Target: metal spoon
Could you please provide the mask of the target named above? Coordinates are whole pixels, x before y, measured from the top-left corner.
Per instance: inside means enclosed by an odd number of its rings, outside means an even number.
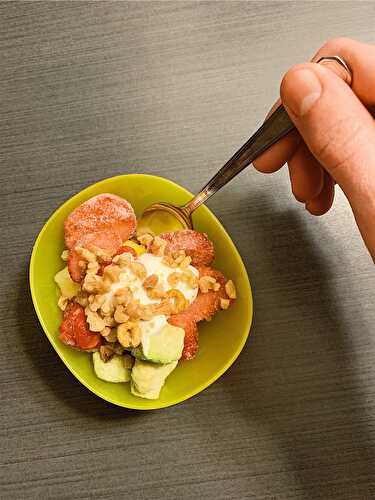
[[[202,189],[199,193],[192,198],[188,203],[181,207],[165,202],[156,203],[147,208],[144,212],[143,216],[152,212],[159,211],[165,211],[176,217],[183,227],[192,229],[193,225],[191,215],[195,209],[205,202],[245,168],[255,159],[272,145],[287,134],[295,127],[281,104],[266,120],[262,125],[255,133],[233,156],[214,176]]]
[[[255,159],[279,140],[288,134],[294,128],[294,124],[290,119],[282,104],[266,119],[262,125],[252,136],[213,177],[202,189],[199,193],[192,198],[188,203],[181,207],[165,202],[156,203],[147,208],[144,212],[142,217],[153,212],[162,211],[174,216],[184,228],[192,229],[193,225],[191,216],[195,209],[205,202],[234,177],[255,160]],[[352,77],[351,71],[347,64],[339,56],[330,56],[321,58],[317,62],[319,63],[325,60],[334,61],[341,65],[347,71],[350,81]]]

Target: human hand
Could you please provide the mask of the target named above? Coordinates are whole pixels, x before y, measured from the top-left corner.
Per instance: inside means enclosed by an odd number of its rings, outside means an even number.
[[[340,38],[326,43],[313,58],[314,62],[325,56],[337,55],[343,58],[352,70],[353,77],[351,82],[347,82],[348,75],[344,69],[335,61],[325,61],[321,64],[311,63],[299,64],[289,70],[283,78],[280,89],[281,101],[297,129],[273,146],[253,162],[256,169],[265,173],[275,172],[287,162],[293,194],[297,200],[304,203],[307,210],[314,215],[322,215],[328,211],[333,203],[335,182],[341,187],[349,201],[359,228],[372,257],[375,262],[375,124],[373,116],[375,109],[375,46],[363,44],[350,39]]]

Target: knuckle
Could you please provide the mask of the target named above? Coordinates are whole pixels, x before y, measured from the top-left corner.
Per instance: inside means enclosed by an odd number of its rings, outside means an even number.
[[[335,37],[333,38],[328,40],[323,46],[321,50],[322,51],[326,52],[335,51],[342,49],[353,43],[353,40],[348,37]]]

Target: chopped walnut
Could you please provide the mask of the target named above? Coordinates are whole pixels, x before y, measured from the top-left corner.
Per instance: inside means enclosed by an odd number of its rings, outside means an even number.
[[[229,308],[230,302],[230,300],[222,298],[220,300],[220,305],[221,309],[225,310]]]
[[[126,267],[130,266],[131,263],[133,258],[132,259],[132,255],[128,252],[124,252],[126,253],[123,253],[114,257],[113,259],[113,263],[118,264],[122,269]]]
[[[81,259],[89,263],[90,262],[96,262],[96,257],[94,253],[83,247],[75,247],[75,251]]]
[[[131,369],[133,367],[134,361],[133,357],[128,354],[125,354],[123,357],[124,367],[128,369]]]
[[[158,256],[163,256],[164,254],[167,243],[167,241],[157,236],[153,239],[153,240],[150,246],[150,250],[153,255]]]
[[[167,280],[169,284],[173,287],[175,287],[178,283],[178,282],[182,281],[182,273],[174,272],[173,272],[168,276]]]
[[[124,323],[120,324],[117,328],[117,334],[119,343],[125,348],[136,347],[140,344],[141,340],[140,328],[136,322],[129,322]]]
[[[154,306],[153,304],[150,304],[146,305],[140,305],[138,309],[141,321],[142,320],[147,321],[152,319],[154,315]]]
[[[94,312],[96,312],[102,305],[105,299],[105,296],[103,295],[98,294],[96,295],[90,295],[88,300],[89,302],[89,309]]]
[[[179,267],[184,260],[185,260],[186,256],[186,254],[184,250],[180,250],[178,251],[173,253],[172,256],[174,259],[175,262]]]
[[[127,315],[125,311],[126,311],[125,307],[122,305],[117,305],[114,315],[114,318],[117,323],[124,323],[128,321],[129,320],[129,316]]]
[[[100,334],[104,337],[107,337],[111,332],[111,328],[107,326],[105,326],[105,327],[101,332],[100,330]]]
[[[185,269],[189,266],[191,262],[191,257],[187,256],[184,250],[180,250],[169,255],[165,255],[162,262],[166,265],[173,268],[177,268],[179,267],[184,270]]]
[[[114,282],[118,281],[120,275],[122,271],[121,267],[117,265],[109,265],[104,268],[103,275],[103,279],[113,283]]]
[[[190,256],[187,256],[180,262],[179,267],[184,270],[187,269],[190,264],[191,264],[192,260]]]
[[[169,267],[173,268],[177,268],[178,266],[178,264],[177,264],[172,256],[173,255],[167,255],[163,257],[162,263]]]
[[[66,311],[65,310],[68,304],[69,299],[68,298],[68,297],[61,295],[58,300],[58,306],[62,311]]]
[[[153,300],[157,300],[166,297],[166,293],[163,289],[161,285],[158,285],[154,288],[150,288],[146,289],[146,293],[149,298]]]
[[[142,280],[146,278],[147,274],[146,268],[145,267],[142,263],[138,262],[131,262],[130,267],[130,268],[135,275]]]
[[[97,274],[100,268],[100,266],[98,262],[96,261],[94,262],[89,262],[87,265],[87,273],[96,274]]]
[[[153,311],[154,315],[164,315],[168,316],[172,314],[173,312],[173,306],[168,298],[164,298],[158,303],[153,304]]]
[[[105,363],[111,359],[115,353],[112,347],[108,345],[102,345],[101,347],[100,345],[99,351],[101,360]]]
[[[75,301],[83,307],[86,307],[89,303],[88,296],[87,292],[81,291],[80,290],[75,298]]]
[[[133,295],[129,287],[124,287],[119,289],[114,293],[115,303],[118,304],[126,305],[130,303],[133,299]]]
[[[130,320],[139,320],[141,316],[140,304],[139,300],[134,300],[132,301],[126,305],[126,311],[127,315],[132,319]]]
[[[158,282],[158,276],[155,274],[151,274],[153,275],[150,275],[145,279],[143,283],[143,287],[146,289],[151,289],[155,288]]]
[[[109,254],[104,250],[98,247],[93,245],[91,248],[92,252],[95,256],[99,263],[110,263],[112,259],[111,260],[111,255]]]
[[[108,292],[109,288],[108,284],[104,283],[103,277],[93,274],[90,273],[85,276],[82,286],[82,289],[87,292],[96,294],[99,293],[103,293]]]
[[[172,314],[176,314],[183,311],[184,310],[188,307],[189,303],[185,297],[182,292],[176,289],[172,289],[167,291],[167,295],[168,299],[172,299]]]
[[[66,249],[62,252],[61,257],[61,258],[63,261],[67,261],[69,257],[69,250],[66,250]]]
[[[198,279],[193,273],[189,271],[184,271],[186,272],[175,272],[171,273],[168,277],[168,282],[171,286],[175,287],[179,281],[184,282],[188,284],[191,288],[196,288],[198,285]]]
[[[230,299],[236,299],[237,295],[235,286],[232,280],[228,280],[225,285],[225,290],[227,294]]]
[[[115,306],[113,301],[110,297],[106,297],[100,308],[102,314],[106,316],[112,316],[114,312],[115,308]]]
[[[113,317],[109,315],[103,315],[103,320],[105,324],[106,327],[112,327],[116,326],[116,323]]]
[[[153,242],[154,238],[152,235],[151,235],[147,233],[144,233],[144,234],[137,236],[137,238],[140,244],[144,246],[145,246],[148,250]]]
[[[90,307],[86,307],[85,310],[86,318],[89,325],[90,330],[93,332],[101,332],[105,327],[106,326],[103,320],[96,311],[95,313],[88,308]]]
[[[220,284],[216,282],[216,279],[210,276],[204,276],[199,279],[199,286],[200,290],[202,293],[206,293],[211,290],[215,290],[215,286],[217,284],[219,285],[218,290],[220,286]]]

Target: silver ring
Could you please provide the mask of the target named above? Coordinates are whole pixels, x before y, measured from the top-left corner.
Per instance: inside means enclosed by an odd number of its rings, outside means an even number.
[[[345,69],[350,79],[350,83],[352,81],[353,75],[351,68],[349,66],[341,57],[337,56],[323,56],[325,57],[321,57],[317,62],[318,63],[322,62],[324,60],[328,60],[337,62],[340,65]]]

